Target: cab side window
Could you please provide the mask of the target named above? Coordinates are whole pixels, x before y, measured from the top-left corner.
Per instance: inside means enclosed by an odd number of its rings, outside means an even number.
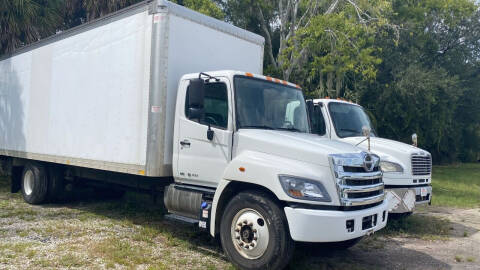
[[[228,127],[228,97],[226,83],[217,82],[213,83],[209,83],[205,84],[204,112],[205,113],[201,120],[189,118],[188,101],[188,92],[190,91],[190,87],[187,88],[185,108],[185,114],[190,120],[214,127],[225,129]]]
[[[324,117],[320,106],[319,105],[315,105],[314,108],[314,113],[313,111],[314,116],[312,118],[312,132],[315,134],[321,135],[322,136],[326,134],[326,127]]]

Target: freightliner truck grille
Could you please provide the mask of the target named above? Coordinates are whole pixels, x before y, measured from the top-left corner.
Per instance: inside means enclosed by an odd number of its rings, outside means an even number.
[[[421,175],[430,175],[431,173],[432,163],[431,156],[427,154],[428,155],[421,155],[415,154],[411,156],[411,160],[412,174],[420,176]]]
[[[354,206],[374,204],[383,201],[384,197],[384,185],[382,177],[382,173],[378,165],[379,159],[377,156],[366,153],[362,153],[358,154],[351,154],[350,156],[342,155],[332,155],[331,161],[337,183],[337,188],[340,199],[341,206]]]

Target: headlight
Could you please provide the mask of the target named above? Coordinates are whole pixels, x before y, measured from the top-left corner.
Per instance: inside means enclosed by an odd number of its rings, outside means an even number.
[[[380,164],[381,170],[384,172],[402,172],[404,171],[403,168],[400,164],[392,162],[385,161],[381,161]]]
[[[287,194],[288,195],[293,198],[305,200],[309,200],[327,202],[332,201],[324,186],[319,182],[307,179],[301,178],[285,175],[280,175],[279,177],[282,187]]]

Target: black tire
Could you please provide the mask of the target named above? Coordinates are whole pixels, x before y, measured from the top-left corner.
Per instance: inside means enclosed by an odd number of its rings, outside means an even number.
[[[233,264],[238,268],[251,270],[258,269],[283,269],[288,263],[293,255],[294,247],[294,242],[291,238],[285,214],[268,194],[252,191],[254,192],[243,192],[235,196],[228,204],[225,209],[221,220],[220,229],[220,237],[224,252]],[[260,222],[259,226],[267,226],[269,235],[268,244],[264,252],[260,257],[252,259],[244,257],[236,248],[232,234],[232,222],[236,215],[247,209],[252,209],[262,216],[266,221]]]
[[[48,188],[48,181],[46,171],[44,167],[39,163],[35,163],[31,162],[26,164],[23,171],[21,181],[21,188],[22,194],[24,199],[27,203],[35,205],[43,203],[46,201]]]
[[[57,202],[63,198],[65,187],[63,170],[61,168],[54,166],[50,166],[48,170],[48,181],[47,200],[50,202]]]
[[[357,244],[357,243],[363,239],[363,237],[360,237],[356,238],[344,241],[338,242],[327,243],[328,247],[333,249],[340,250],[345,250],[350,248]]]

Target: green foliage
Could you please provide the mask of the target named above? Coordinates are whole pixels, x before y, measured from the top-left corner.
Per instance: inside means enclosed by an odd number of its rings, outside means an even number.
[[[410,142],[410,134],[416,132],[419,136],[420,146],[430,151],[436,163],[451,162],[459,159],[463,161],[476,161],[480,152],[480,137],[478,132],[480,125],[480,110],[478,105],[480,101],[479,50],[480,28],[478,7],[470,0],[451,1],[447,0],[409,1],[397,0],[392,2],[393,13],[389,18],[391,24],[398,24],[401,28],[398,42],[383,33],[376,36],[375,45],[381,48],[378,57],[382,59],[374,82],[359,77],[354,89],[362,105],[366,106],[375,116],[378,130],[381,136],[403,141]]]
[[[46,0],[4,0],[0,2],[0,55],[14,51],[15,48],[37,41],[41,38],[55,33],[56,27],[61,21],[61,18],[56,11],[60,4],[59,0],[48,1]]]
[[[82,0],[83,7],[86,11],[87,21],[100,17],[118,10],[136,3],[140,2],[142,0],[86,0]],[[76,0],[69,0],[74,1]]]
[[[225,15],[221,8],[211,0],[183,0],[183,5],[191,9],[212,17],[219,19],[224,19]],[[177,1],[171,1],[177,3],[181,1],[175,0]]]
[[[388,84],[384,84],[380,92],[370,94],[377,97],[369,103],[375,110],[376,119],[379,124],[378,131],[384,136],[391,138],[396,138],[406,142],[410,142],[410,135],[415,132],[419,135],[419,143],[422,147],[433,151],[435,161],[444,158],[453,159],[450,149],[456,145],[454,115],[455,111],[451,109],[452,104],[456,104],[458,98],[461,94],[458,78],[450,75],[441,68],[434,67],[427,69],[419,65],[413,64],[393,75],[393,80]]]

